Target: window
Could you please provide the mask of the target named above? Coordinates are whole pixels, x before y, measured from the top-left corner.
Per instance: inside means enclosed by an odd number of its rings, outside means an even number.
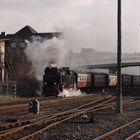
[[[14,42],[10,44],[11,49],[12,48],[15,48],[16,46],[16,42],[15,44]]]
[[[25,42],[21,42],[20,45],[21,48],[25,48],[26,46]]]

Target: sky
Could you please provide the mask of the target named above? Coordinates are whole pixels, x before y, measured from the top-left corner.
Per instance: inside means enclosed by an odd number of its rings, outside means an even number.
[[[21,0],[0,0],[0,32],[5,31],[7,34],[16,32],[24,26],[29,25],[39,32],[52,32],[56,31],[63,32],[64,36],[64,40],[66,49],[70,49],[77,52],[82,48],[92,48],[99,51],[107,51],[116,52],[117,48],[117,40],[116,42],[117,34],[117,0],[27,0],[29,1]],[[131,53],[140,51],[139,35],[140,33],[140,0],[122,0],[122,51],[124,52]]]

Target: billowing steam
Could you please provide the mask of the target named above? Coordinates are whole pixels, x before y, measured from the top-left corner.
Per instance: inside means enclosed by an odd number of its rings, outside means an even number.
[[[64,47],[64,40],[61,38],[52,37],[54,38],[42,41],[37,41],[39,40],[38,38],[34,38],[32,42],[28,42],[27,46],[25,50],[25,53],[27,57],[32,63],[36,74],[36,78],[39,80],[42,80],[43,70],[44,72],[45,67],[50,65],[52,64],[56,64],[58,67],[63,65],[63,62],[65,57],[66,51]]]
[[[68,89],[70,90],[66,89],[68,90],[64,89],[63,92],[62,92],[57,96],[63,97],[65,97],[78,96],[85,94],[80,91],[81,90],[72,89]]]

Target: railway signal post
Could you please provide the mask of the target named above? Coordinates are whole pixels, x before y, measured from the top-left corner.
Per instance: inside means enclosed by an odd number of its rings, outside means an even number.
[[[32,99],[29,103],[29,113],[38,114],[39,114],[40,106],[40,104],[38,100],[36,99]]]
[[[121,0],[118,0],[118,4],[117,19],[117,84],[118,92],[116,100],[116,112],[118,113],[122,113],[123,111],[122,96],[122,84],[121,69],[122,66],[121,61]]]

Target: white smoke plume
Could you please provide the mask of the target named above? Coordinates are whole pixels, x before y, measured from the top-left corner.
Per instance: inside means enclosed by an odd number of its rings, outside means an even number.
[[[25,50],[25,53],[27,57],[32,63],[35,70],[36,76],[36,77],[38,80],[42,80],[43,70],[44,72],[45,67],[49,66],[51,64],[55,64],[59,67],[63,65],[66,52],[65,48],[64,47],[64,40],[62,38],[58,38],[54,37],[54,38],[47,40],[42,41],[38,41],[38,38],[34,38],[32,42],[28,42],[27,46]]]
[[[63,92],[61,92],[58,96],[62,97],[66,97],[77,96],[83,95],[85,94],[80,91],[81,90],[71,89],[64,89]]]

